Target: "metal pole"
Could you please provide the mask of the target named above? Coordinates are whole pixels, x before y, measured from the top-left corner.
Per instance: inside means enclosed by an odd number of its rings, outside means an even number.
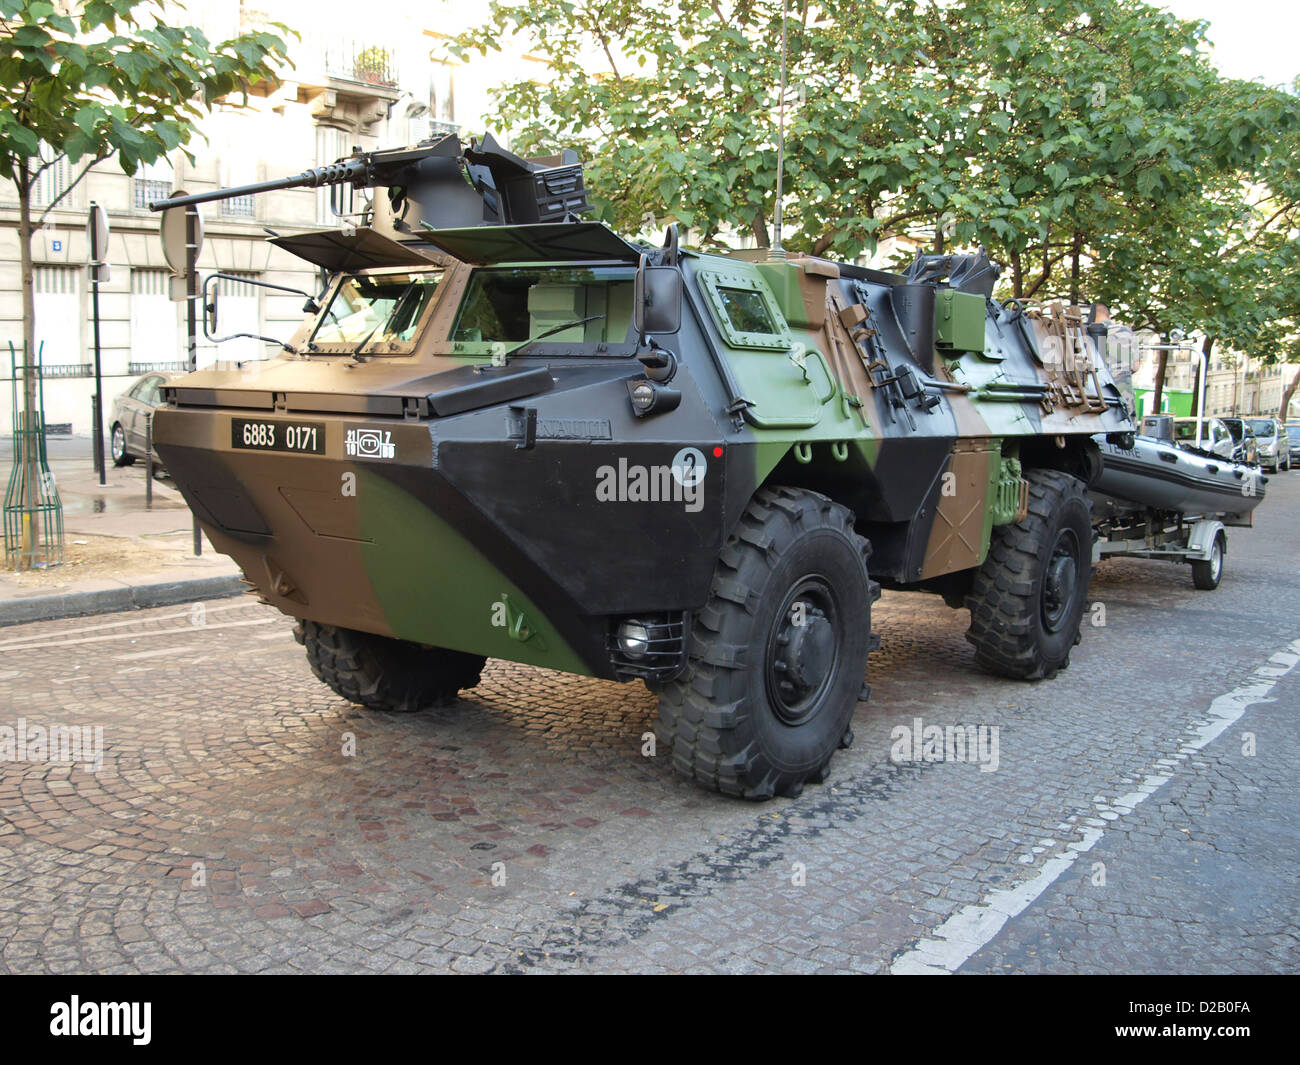
[[[787,71],[787,34],[788,0],[783,0],[782,14],[779,89],[779,121],[777,151],[777,175],[774,214],[774,240],[770,250],[773,257],[784,258],[784,251],[782,243],[783,215],[782,205],[785,127],[785,102]]]
[[[186,304],[187,336],[189,371],[194,372],[197,368],[197,304],[199,297],[197,270],[198,237],[197,230],[198,210],[197,206],[186,206],[186,274],[187,296]],[[201,555],[202,546],[200,525],[197,516],[192,516],[193,551],[196,557]]]
[[[92,430],[92,460],[93,468],[99,473],[102,469],[102,461],[103,457],[102,446],[102,439],[97,438]],[[99,401],[97,392],[90,399],[92,426],[95,422]]]
[[[153,445],[152,426],[153,412],[149,410],[146,414],[146,438],[145,461],[146,487],[146,510],[152,510],[153,455]]]
[[[99,306],[100,268],[97,262],[92,262],[92,304],[94,347],[95,397],[93,430],[94,438],[94,448],[100,485],[106,485],[106,465],[104,457],[102,406],[102,382],[100,316]],[[92,201],[90,215],[92,260],[98,247],[98,213]]]
[[[1197,406],[1198,413],[1197,418],[1197,447],[1201,448],[1202,422],[1205,414],[1204,409],[1206,390],[1206,379],[1208,372],[1208,359],[1203,347],[1200,353],[1201,361],[1201,366],[1199,394]]]

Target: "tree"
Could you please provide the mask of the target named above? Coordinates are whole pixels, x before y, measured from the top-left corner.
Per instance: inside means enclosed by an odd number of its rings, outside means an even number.
[[[1140,0],[965,0],[944,3],[790,0],[784,242],[793,249],[857,257],[891,235],[967,248],[981,243],[1006,269],[999,293],[1024,298],[1104,301],[1132,324],[1160,331],[1205,329],[1207,352],[1220,336],[1260,344],[1297,315],[1268,310],[1285,303],[1276,287],[1288,215],[1272,218],[1259,190],[1277,185],[1287,164],[1277,147],[1300,122],[1294,96],[1222,77],[1206,58],[1204,23],[1185,22]],[[506,83],[496,92],[497,113],[523,151],[548,152],[575,142],[585,149],[591,197],[604,219],[624,230],[646,230],[648,220],[675,220],[692,227],[697,244],[719,239],[727,228],[749,228],[760,248],[768,245],[774,203],[781,4],[775,0],[533,0],[527,5],[491,0],[483,23],[450,42],[451,55],[487,52],[515,33],[550,66],[546,79]]]
[[[1235,347],[1265,364],[1300,364],[1300,121],[1282,129],[1266,164],[1261,170],[1253,199],[1254,224],[1244,236],[1236,253],[1253,266],[1256,282],[1250,295],[1253,316],[1233,339]],[[1276,417],[1286,421],[1290,401],[1300,387],[1300,366],[1284,388]],[[1294,93],[1288,96],[1294,110],[1300,111],[1300,101]],[[1300,89],[1300,78],[1293,88]]]
[[[1134,211],[1128,223],[1098,242],[1089,277],[1089,287],[1132,325],[1165,333],[1175,326],[1200,333],[1206,362],[1219,341],[1250,358],[1267,364],[1300,358],[1295,323],[1300,320],[1300,258],[1295,241],[1300,234],[1300,99],[1289,93],[1249,83],[1227,83],[1220,88],[1219,101],[1205,113],[1231,132],[1236,114],[1249,113],[1262,119],[1273,130],[1269,137],[1241,141],[1231,153],[1198,169],[1199,186],[1179,197]],[[1163,384],[1162,366],[1157,370],[1157,392]]]
[[[523,80],[500,87],[495,118],[512,129],[516,148],[548,152],[569,144],[583,147],[592,199],[601,217],[627,232],[649,228],[650,219],[679,222],[694,229],[698,244],[714,242],[725,229],[748,228],[761,248],[770,245],[776,181],[781,0],[683,0],[645,4],[631,0],[538,0],[526,6],[493,0],[484,23],[449,43],[452,56],[489,52],[514,33],[523,34],[551,68],[546,84]],[[890,9],[867,0],[829,0],[815,7],[797,0],[791,4],[785,167],[787,246],[857,256],[880,237],[929,212],[897,200],[895,190],[912,180],[921,151],[944,131],[927,132],[915,115],[945,116],[941,88],[931,83],[913,57],[927,42],[925,24],[907,4]]]
[[[47,0],[0,0],[0,176],[13,182],[18,192],[24,347],[34,353],[33,265],[31,244],[34,228],[95,165],[115,155],[127,174],[190,141],[195,123],[216,101],[270,78],[287,58],[285,40],[271,31],[246,34],[213,46],[196,27],[169,25],[163,0],[78,0],[56,4]],[[33,217],[32,187],[41,174],[65,158],[78,172],[59,196]],[[24,402],[27,424],[34,424],[35,379],[28,379]],[[34,491],[34,476],[27,480],[27,493]]]
[[[1223,153],[1225,129],[1207,139],[1204,104],[1220,82],[1200,50],[1201,30],[1135,0],[966,0],[950,4],[881,3],[870,0],[793,1],[790,6],[785,190],[790,247],[856,258],[882,238],[931,229],[958,245],[982,243],[1009,268],[1006,289],[1019,297],[1047,291],[1066,265],[1077,290],[1091,237],[1114,227],[1135,202],[1168,199],[1195,185],[1197,167]],[[589,184],[602,216],[621,228],[639,229],[646,217],[675,219],[693,227],[704,244],[726,227],[750,227],[759,246],[767,245],[773,206],[781,4],[773,0],[536,0],[528,5],[492,0],[485,23],[451,42],[452,55],[485,52],[517,33],[550,65],[547,80],[506,83],[497,93],[498,112],[526,151],[581,141],[591,161]],[[1257,141],[1266,124],[1248,113],[1238,116],[1237,143]]]

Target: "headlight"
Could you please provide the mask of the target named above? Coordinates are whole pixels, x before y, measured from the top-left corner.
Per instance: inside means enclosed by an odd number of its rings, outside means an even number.
[[[620,625],[617,632],[619,647],[623,654],[632,659],[639,659],[643,657],[648,649],[650,636],[647,627],[637,620],[627,620]]]

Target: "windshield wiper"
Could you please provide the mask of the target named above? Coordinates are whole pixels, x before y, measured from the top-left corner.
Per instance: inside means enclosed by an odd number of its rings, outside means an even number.
[[[606,314],[598,314],[567,322],[552,327],[534,337],[528,338],[506,352],[504,357],[508,358],[536,342],[554,334],[581,325],[606,318]]]
[[[413,279],[397,298],[390,313],[384,321],[376,324],[361,342],[350,354],[354,361],[382,326],[386,328],[393,320],[399,309],[418,283],[418,279]]]

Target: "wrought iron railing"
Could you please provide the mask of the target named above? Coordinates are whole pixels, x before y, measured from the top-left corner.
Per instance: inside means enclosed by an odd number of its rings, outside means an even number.
[[[128,375],[133,376],[158,372],[163,373],[184,372],[189,370],[189,362],[181,361],[129,361],[128,366]]]
[[[166,199],[172,195],[173,185],[170,181],[140,178],[134,178],[134,200],[136,208],[148,208],[150,203]]]
[[[221,213],[223,217],[244,217],[251,218],[255,216],[255,197],[250,195],[227,198],[221,202]]]
[[[75,364],[69,363],[67,364],[46,364],[41,367],[41,374],[43,378],[73,378],[88,377],[93,375],[93,363]]]
[[[395,87],[398,82],[398,73],[392,52],[380,46],[356,41],[342,41],[327,43],[323,48],[325,71],[329,76],[388,87]]]

